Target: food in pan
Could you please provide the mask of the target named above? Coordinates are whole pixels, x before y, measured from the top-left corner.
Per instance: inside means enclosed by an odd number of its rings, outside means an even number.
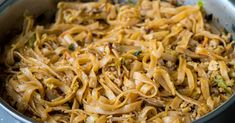
[[[5,73],[8,73],[5,86],[8,97],[7,100],[13,107],[27,116],[41,122],[69,122],[73,123],[82,122],[92,123],[113,122],[150,122],[167,123],[190,122],[201,117],[210,112],[227,100],[233,93],[235,74],[235,53],[234,46],[235,42],[232,41],[231,35],[223,32],[219,34],[214,33],[209,23],[208,16],[202,12],[201,4],[193,6],[188,5],[178,6],[166,1],[154,0],[140,0],[135,3],[121,4],[103,0],[96,2],[60,2],[54,23],[44,26],[35,24],[33,17],[26,17],[23,30],[5,50],[5,64],[6,68]]]

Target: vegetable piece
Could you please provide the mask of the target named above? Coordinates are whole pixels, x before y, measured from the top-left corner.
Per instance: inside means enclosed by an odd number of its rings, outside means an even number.
[[[218,86],[219,87],[223,89],[228,93],[231,94],[232,93],[228,86],[226,84],[221,75],[217,75],[214,79],[215,83],[216,82]]]
[[[227,88],[227,86],[224,81],[220,75],[217,75],[215,78],[215,82],[217,83],[219,87],[223,88]]]
[[[73,43],[71,43],[68,47],[69,50],[71,51],[75,51],[75,47]]]
[[[36,40],[36,35],[34,33],[30,39],[29,38],[28,44],[29,42],[29,47],[34,48],[34,43]]]
[[[197,4],[200,8],[201,9],[202,9],[204,5],[203,0],[198,0]]]
[[[142,52],[142,50],[138,50],[132,54],[138,57]]]

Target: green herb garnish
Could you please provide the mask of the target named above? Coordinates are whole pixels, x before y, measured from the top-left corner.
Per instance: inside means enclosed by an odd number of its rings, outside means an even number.
[[[34,43],[36,40],[36,35],[34,33],[29,40],[29,42],[28,40],[29,47],[34,48]]]
[[[227,86],[224,81],[222,77],[219,75],[218,74],[215,78],[215,82],[217,83],[219,87],[223,88],[227,88]]]
[[[200,8],[201,9],[202,9],[204,5],[203,0],[198,0],[197,4]]]
[[[71,51],[75,51],[75,46],[72,42],[68,47],[69,50]]]
[[[232,93],[228,86],[226,84],[222,77],[219,75],[217,75],[214,79],[215,83],[216,82],[218,86],[219,87],[223,89],[228,93],[231,94]]]
[[[138,50],[132,54],[138,57],[142,52],[142,50]]]

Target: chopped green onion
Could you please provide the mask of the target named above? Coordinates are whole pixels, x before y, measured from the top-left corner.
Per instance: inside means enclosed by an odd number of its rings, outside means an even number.
[[[219,75],[218,74],[215,78],[215,82],[217,83],[219,87],[223,88],[227,88],[227,86],[224,81],[222,77]]]
[[[201,9],[202,9],[204,5],[203,0],[198,0],[197,4],[200,8]]]
[[[71,43],[68,47],[69,50],[71,51],[75,51],[75,47],[73,43]]]
[[[29,47],[34,48],[34,43],[36,40],[36,35],[34,33],[30,39],[29,38],[28,44],[29,42]]]
[[[133,55],[138,56],[142,53],[142,50],[137,50],[136,53],[135,51]]]
[[[218,86],[219,87],[225,90],[226,92],[231,93],[232,93],[230,89],[228,87],[223,79],[220,75],[217,75],[214,80],[217,84]]]

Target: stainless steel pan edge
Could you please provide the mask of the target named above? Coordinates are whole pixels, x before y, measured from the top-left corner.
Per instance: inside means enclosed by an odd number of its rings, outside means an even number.
[[[25,116],[17,111],[8,104],[1,98],[0,99],[0,108],[1,108],[6,111],[6,112],[17,120],[23,123],[32,123],[37,122],[32,119]],[[10,122],[12,121],[7,121]]]
[[[0,4],[0,42],[1,44],[5,44],[9,42],[11,37],[11,32],[15,32],[15,30],[19,30],[22,24],[23,20],[23,16],[22,16],[27,9],[31,14],[35,15],[33,16],[38,16],[44,12],[49,10],[54,10],[56,5],[56,2],[60,1],[58,0],[7,0]],[[228,31],[233,33],[234,35],[235,29],[235,0],[203,0],[204,2],[204,9],[205,9],[207,13],[212,13],[214,16],[213,22],[218,28],[225,27]],[[223,104],[218,107],[213,111],[204,116],[199,119],[194,121],[194,123],[203,123],[208,121],[214,118],[220,114],[226,109],[230,107],[231,105],[235,104],[235,95],[233,95],[230,99]],[[35,122],[35,121],[23,115],[17,111],[8,104],[0,97],[0,108],[4,109],[7,112],[12,116],[18,120],[25,123],[30,123]],[[198,0],[185,0],[185,4],[196,4]],[[2,47],[4,45],[1,45],[1,49]],[[5,82],[0,82],[3,83]]]

